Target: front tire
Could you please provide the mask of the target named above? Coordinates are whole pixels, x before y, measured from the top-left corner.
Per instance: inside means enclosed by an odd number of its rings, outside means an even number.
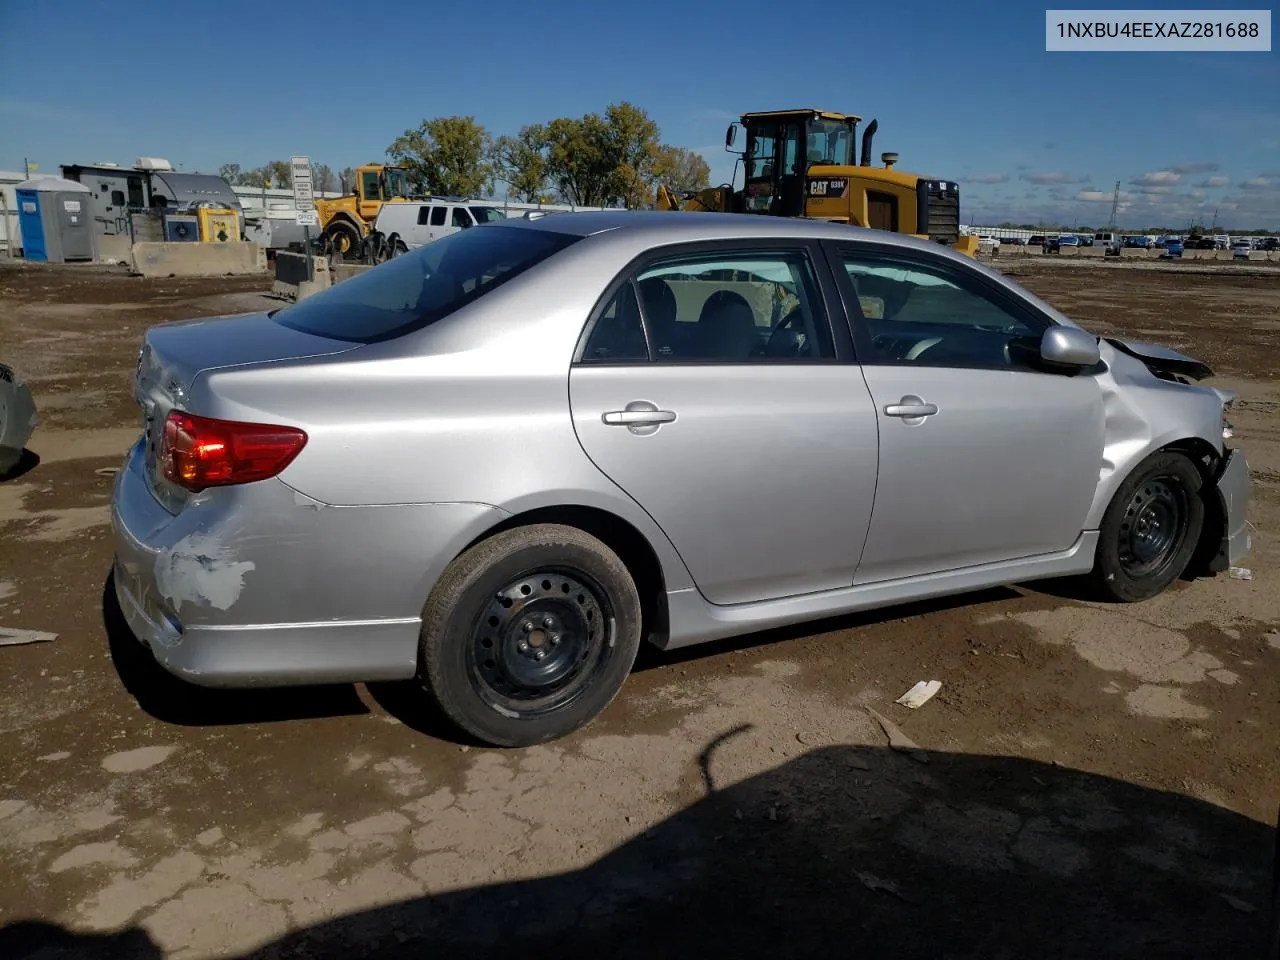
[[[358,230],[348,222],[340,220],[332,223],[325,233],[328,243],[328,248],[341,260],[358,256],[362,248],[363,240]]]
[[[631,670],[641,639],[641,605],[635,584],[622,560],[600,540],[575,528],[552,524],[538,524],[502,532],[465,551],[446,569],[425,605],[420,643],[420,680],[446,716],[461,729],[489,745],[504,747],[528,746],[560,738],[589,724],[612,702]]]
[[[1201,494],[1203,479],[1194,462],[1181,453],[1158,452],[1146,458],[1120,486],[1103,516],[1092,579],[1096,589],[1104,598],[1124,602],[1138,602],[1160,594],[1185,572],[1195,553],[1205,521],[1205,507]]]

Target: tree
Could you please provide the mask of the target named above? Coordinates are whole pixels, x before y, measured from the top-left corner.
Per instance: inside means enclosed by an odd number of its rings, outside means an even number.
[[[524,126],[516,136],[504,135],[493,140],[490,160],[495,179],[508,185],[508,195],[521,202],[541,202],[546,195],[549,172],[547,153],[549,144],[546,127],[539,123]]]
[[[408,130],[388,147],[387,152],[397,164],[407,168],[410,181],[419,181],[430,193],[473,197],[491,193],[494,173],[490,160],[492,153],[492,140],[487,131],[470,116],[451,116],[424,120],[417,129]]]
[[[230,164],[223,164],[219,169],[218,175],[232,185],[240,185],[242,174],[240,165],[232,163]]]
[[[356,182],[356,171],[354,167],[349,166],[342,169],[339,175],[339,188],[345,194],[349,194],[355,192]]]
[[[312,176],[313,182],[313,190],[318,193],[330,192],[337,190],[337,178],[333,171],[327,164],[313,164]]]
[[[695,191],[710,185],[710,167],[706,160],[700,155],[684,147],[672,146],[663,146],[658,148],[657,174],[659,179],[674,191]]]
[[[644,111],[627,102],[609,105],[604,114],[591,113],[579,118],[557,118],[546,125],[548,178],[563,201],[586,206],[613,206],[620,202],[632,207],[647,205],[657,180],[659,161],[659,128]]]

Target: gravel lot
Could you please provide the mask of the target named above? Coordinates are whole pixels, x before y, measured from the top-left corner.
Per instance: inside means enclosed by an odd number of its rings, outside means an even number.
[[[270,306],[262,279],[140,281],[112,268],[0,264],[0,354],[31,382],[42,420],[30,445],[40,462],[0,487],[0,627],[56,632],[56,642],[0,648],[0,957],[497,956],[785,956],[931,958],[1251,957],[1261,948],[1267,910],[1267,866],[1280,791],[1280,348],[1280,272],[1003,263],[999,266],[1092,329],[1163,342],[1207,361],[1244,400],[1233,420],[1255,477],[1253,579],[1200,579],[1145,604],[1116,607],[1078,600],[1071,584],[1043,583],[890,610],[668,655],[646,651],[624,691],[596,725],[560,743],[518,752],[463,744],[422,709],[410,684],[219,695],[181,686],[149,664],[103,600],[110,559],[110,472],[138,432],[128,384],[141,333],[152,323]],[[917,680],[938,678],[943,691],[918,712],[892,703]],[[868,707],[890,720],[918,749],[896,749]]]

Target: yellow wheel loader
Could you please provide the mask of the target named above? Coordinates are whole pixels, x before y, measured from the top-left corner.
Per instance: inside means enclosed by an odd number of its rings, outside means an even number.
[[[383,203],[422,198],[413,193],[407,171],[402,168],[368,163],[357,168],[355,185],[344,185],[343,190],[353,189],[352,193],[335,198],[316,198],[315,205],[322,233],[322,251],[339,254],[342,258],[357,258],[361,256],[363,242],[370,230]]]
[[[741,191],[728,184],[679,195],[660,184],[654,205],[661,210],[751,213],[826,220],[903,233],[940,242],[970,256],[976,256],[979,238],[960,234],[958,185],[953,181],[929,178],[895,169],[896,153],[881,153],[882,167],[871,167],[871,142],[879,123],[873,119],[862,136],[861,156],[854,162],[859,116],[811,109],[746,113],[726,130],[725,147],[740,154],[746,171]],[[734,150],[740,125],[745,132],[745,149]]]

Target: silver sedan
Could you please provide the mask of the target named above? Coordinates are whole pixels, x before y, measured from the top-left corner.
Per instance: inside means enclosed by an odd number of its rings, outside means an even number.
[[[858,610],[1040,578],[1082,575],[1117,602],[1149,599],[1183,575],[1222,571],[1249,550],[1245,457],[1225,444],[1230,393],[1198,384],[1210,371],[1195,360],[1155,346],[1095,337],[1005,276],[939,245],[886,232],[774,217],[617,211],[512,220],[461,231],[277,312],[160,325],[146,333],[135,378],[143,430],[114,486],[115,594],[134,632],[166,669],[198,685],[236,687],[415,679],[459,727],[488,744],[515,746],[548,741],[588,724],[617,695],[643,640],[668,649]]]

